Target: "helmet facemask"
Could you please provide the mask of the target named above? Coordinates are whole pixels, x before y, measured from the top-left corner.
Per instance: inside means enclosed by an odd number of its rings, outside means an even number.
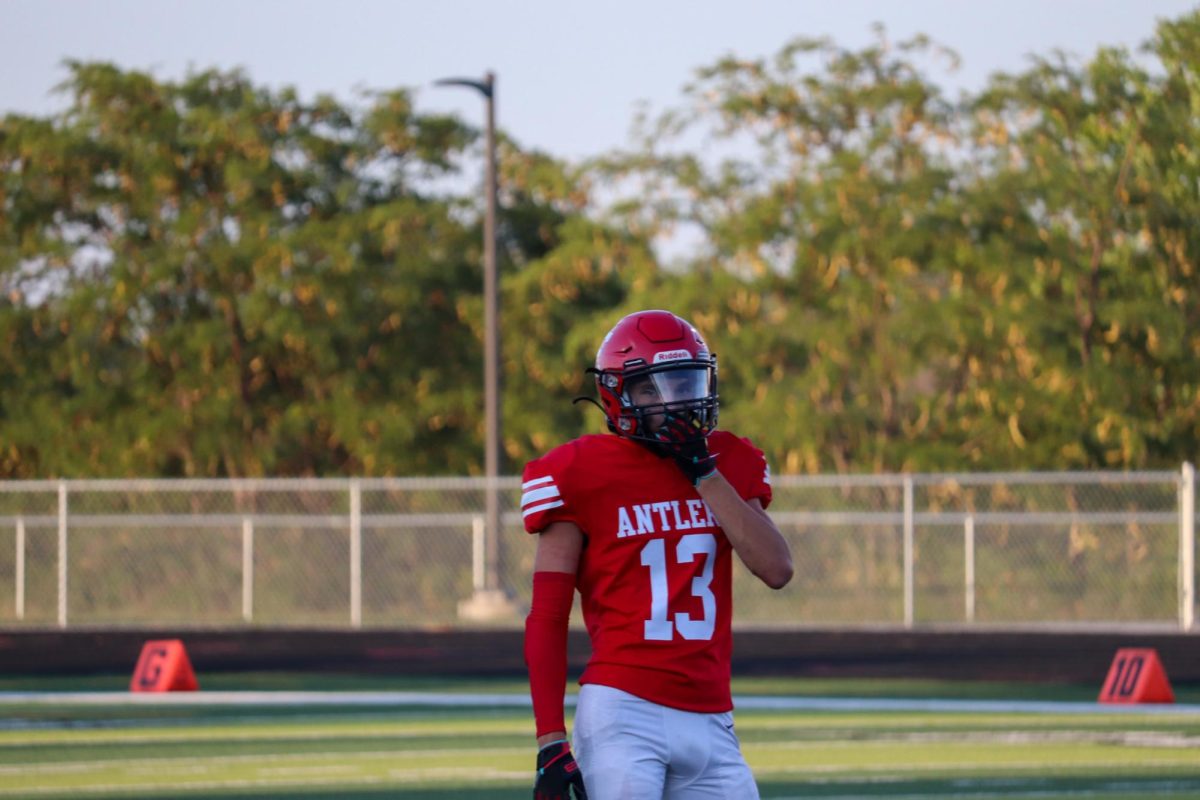
[[[604,404],[618,412],[609,416],[609,427],[618,434],[645,442],[656,442],[654,435],[668,419],[683,419],[699,439],[705,437],[716,427],[718,412],[715,357],[703,361],[693,360],[679,361],[653,366],[597,373],[597,382]]]

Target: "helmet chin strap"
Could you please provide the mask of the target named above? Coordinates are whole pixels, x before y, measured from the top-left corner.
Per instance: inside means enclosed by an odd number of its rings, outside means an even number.
[[[612,432],[627,438],[641,438],[631,436],[627,434],[623,434],[617,431],[608,415],[607,411],[598,401],[591,397],[585,396],[578,396],[572,400],[572,405],[582,402],[588,402],[595,406],[601,411],[604,416],[607,428]],[[648,442],[653,440],[645,440]]]
[[[605,417],[607,423],[612,427],[609,421],[607,412],[603,406],[595,399],[589,396],[577,396],[572,401],[572,405],[575,405],[582,401],[591,403],[599,409]],[[585,375],[599,374],[599,371],[593,367],[589,367],[584,370]]]
[[[577,396],[572,401],[572,406],[580,402],[588,402],[594,405],[605,414],[607,420],[607,414],[601,404],[593,398],[588,396]]]

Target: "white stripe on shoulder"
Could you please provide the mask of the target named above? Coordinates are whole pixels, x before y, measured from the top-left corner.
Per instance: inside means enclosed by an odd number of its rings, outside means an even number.
[[[535,479],[522,483],[522,490],[526,490],[540,485],[546,483],[553,482],[553,476],[546,476]]]
[[[530,503],[552,498],[560,498],[560,493],[558,489],[554,484],[540,488],[525,492],[522,497],[520,505],[523,507]]]
[[[558,507],[565,505],[563,500],[559,499],[553,501],[533,506],[523,510],[523,518],[527,517],[537,512]]]

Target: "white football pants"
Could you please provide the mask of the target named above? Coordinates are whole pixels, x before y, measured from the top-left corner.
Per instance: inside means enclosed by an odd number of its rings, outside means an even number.
[[[741,753],[731,712],[709,714],[684,711],[659,705],[614,688],[587,683],[580,688],[573,729],[573,752],[582,772],[590,800],[756,800],[760,797],[753,776]]]

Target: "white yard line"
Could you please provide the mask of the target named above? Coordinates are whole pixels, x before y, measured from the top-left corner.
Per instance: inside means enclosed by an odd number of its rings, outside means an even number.
[[[995,790],[981,789],[977,791],[957,792],[950,794],[937,794],[938,800],[987,800],[992,797],[1001,800],[1037,800],[1042,797],[1057,800],[1064,798],[1103,798],[1118,794],[1127,796],[1135,790],[1141,798],[1151,798],[1159,796],[1178,796],[1180,791],[1196,789],[1196,784],[1184,783],[1168,787],[1147,789],[1140,786],[1134,787],[1127,784],[1115,784],[1112,788],[1064,790],[1044,789],[1023,791]],[[929,800],[929,794],[889,794],[885,796],[890,800]],[[822,795],[820,800],[863,800],[863,794],[851,795]],[[774,800],[812,800],[811,796],[786,796]]]
[[[136,759],[129,758],[30,764],[9,764],[0,766],[0,776],[38,773],[53,774],[103,769],[118,769],[152,767],[158,770],[190,768],[201,764],[207,767],[237,764],[292,762],[315,762],[323,759],[338,763],[357,761],[389,760],[396,761],[463,756],[464,748],[441,749],[403,750],[322,753],[265,753],[245,755],[222,755],[183,757],[163,757]],[[474,748],[472,752],[480,752],[490,756],[521,756],[529,753],[529,747],[509,747],[497,748]]]
[[[330,706],[401,707],[528,708],[532,704],[526,694],[424,692],[410,691],[376,692],[339,691],[213,691],[150,693],[118,692],[0,692],[0,706],[21,704],[61,706],[77,705],[180,706]],[[865,698],[811,697],[747,695],[733,698],[737,710],[791,710],[876,712],[995,713],[1074,714],[1200,715],[1200,704],[1160,704],[1114,705],[1091,702]],[[567,695],[567,706],[575,705],[575,695]]]
[[[473,783],[498,780],[509,781],[531,780],[532,771],[518,771],[473,768],[466,772],[460,767],[427,769],[415,771],[390,771],[387,777],[377,776],[364,776],[353,778],[341,776],[332,781],[324,782],[319,779],[306,778],[302,780],[236,779],[208,781],[132,784],[125,783],[62,787],[38,787],[14,789],[0,788],[0,796],[24,796],[44,794],[88,794],[120,792],[136,795],[158,796],[154,792],[177,792],[183,790],[202,790],[256,788],[307,788],[327,783],[341,787],[346,785],[401,784],[455,778]]]
[[[1140,760],[1105,759],[1101,765],[1093,761],[1065,760],[1008,761],[1001,759],[978,761],[961,761],[930,763],[912,763],[899,767],[894,764],[811,764],[755,768],[754,773],[760,775],[842,773],[857,773],[889,776],[895,780],[908,779],[927,773],[964,772],[989,768],[1020,771],[1049,769],[1078,770],[1102,766],[1106,769],[1113,768],[1191,766],[1193,759],[1185,760],[1181,757],[1170,759],[1159,758]]]
[[[417,692],[299,691],[217,691],[138,693],[117,691],[113,692],[0,692],[0,705],[32,704],[37,705],[100,705],[159,706],[374,706],[418,707],[427,706],[450,707],[502,707],[525,708],[531,705],[529,697],[522,694]]]

